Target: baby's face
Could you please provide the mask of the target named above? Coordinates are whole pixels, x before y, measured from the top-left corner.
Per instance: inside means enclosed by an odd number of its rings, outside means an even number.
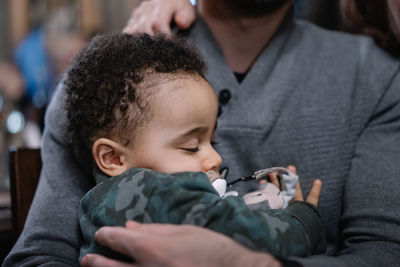
[[[218,109],[217,98],[210,84],[200,77],[186,75],[179,78],[159,83],[150,101],[150,111],[152,115],[131,141],[128,147],[129,151],[127,160],[130,167],[140,167],[168,173],[187,171],[208,171],[213,170],[217,172],[222,161],[221,156],[213,149],[212,143]]]

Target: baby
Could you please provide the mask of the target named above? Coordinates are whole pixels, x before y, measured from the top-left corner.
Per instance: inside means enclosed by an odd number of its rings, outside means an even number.
[[[94,234],[101,226],[123,226],[127,220],[151,223],[195,224],[226,234],[248,248],[268,252],[278,257],[303,256],[324,251],[326,241],[322,222],[316,207],[304,201],[295,202],[284,209],[250,209],[242,199],[233,193],[226,194],[224,188],[216,190],[209,180],[220,180],[219,171],[222,160],[212,145],[218,110],[217,98],[213,89],[204,77],[205,64],[195,49],[181,39],[172,39],[161,36],[152,37],[146,34],[115,34],[96,37],[76,58],[65,79],[68,130],[75,155],[85,169],[93,173],[97,185],[82,198],[80,210],[80,224],[83,236],[81,256],[87,253],[99,253],[107,256],[132,261],[99,245],[94,239]],[[293,175],[286,172],[287,180],[293,180]],[[266,193],[261,189],[255,196]]]

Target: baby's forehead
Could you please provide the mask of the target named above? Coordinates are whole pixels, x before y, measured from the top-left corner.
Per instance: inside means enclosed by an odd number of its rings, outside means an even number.
[[[143,102],[147,108],[138,110],[140,116],[144,117],[141,134],[145,131],[151,128],[156,128],[164,132],[168,130],[177,129],[182,131],[188,127],[193,127],[193,125],[207,126],[207,129],[214,128],[217,111],[218,102],[214,91],[208,82],[200,75],[196,73],[179,72],[169,73],[164,73],[150,72],[144,80],[137,100],[136,98],[136,106],[141,107]],[[139,133],[139,131],[134,131],[133,134]]]

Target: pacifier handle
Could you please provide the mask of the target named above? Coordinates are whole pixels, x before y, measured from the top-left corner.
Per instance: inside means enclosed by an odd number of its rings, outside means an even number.
[[[227,186],[230,187],[238,182],[244,181],[257,180],[266,177],[270,174],[276,172],[277,172],[280,174],[285,173],[283,174],[288,174],[288,172],[287,168],[279,167],[272,167],[270,168],[262,169],[255,172],[252,175],[238,178],[234,180],[231,182],[227,183]]]

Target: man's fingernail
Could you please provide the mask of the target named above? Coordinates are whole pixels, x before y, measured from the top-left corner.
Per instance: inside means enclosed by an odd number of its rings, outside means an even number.
[[[80,264],[82,265],[80,266],[84,266],[82,267],[87,266],[88,257],[86,254],[81,260]]]

